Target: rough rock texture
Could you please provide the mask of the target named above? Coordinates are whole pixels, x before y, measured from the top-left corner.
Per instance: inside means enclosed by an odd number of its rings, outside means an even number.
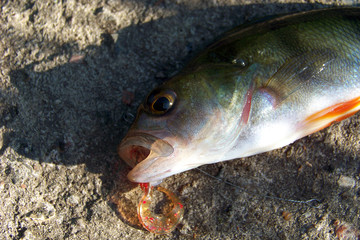
[[[6,1],[0,1],[0,227],[0,239],[332,239],[348,237],[356,240],[359,234],[360,168],[358,152],[360,152],[360,114],[281,149],[257,156],[201,167],[203,171],[224,180],[218,181],[197,170],[191,171],[168,178],[163,185],[176,193],[183,200],[185,207],[184,219],[174,232],[164,236],[155,236],[138,225],[136,206],[142,194],[140,189],[125,178],[130,168],[117,157],[116,148],[129,127],[138,105],[150,89],[178,71],[189,58],[227,30],[246,21],[270,15],[341,5],[356,5],[356,1],[321,0],[317,1],[293,0],[266,1],[234,0],[102,0]],[[280,200],[273,197],[305,201],[313,198],[318,200],[307,204]],[[225,181],[230,182],[238,187],[229,186]]]

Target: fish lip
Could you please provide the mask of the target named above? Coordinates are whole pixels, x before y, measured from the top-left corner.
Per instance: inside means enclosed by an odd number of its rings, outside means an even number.
[[[144,172],[143,167],[145,166],[139,166],[138,164],[138,168],[136,167],[131,171],[128,173],[127,177],[131,182],[142,183],[151,183],[152,186],[155,186],[162,182],[163,179],[167,177],[172,175],[171,169],[168,169],[162,172],[158,172],[155,174],[147,174],[146,169]],[[150,166],[152,165],[150,164],[149,164]]]
[[[167,157],[174,152],[174,148],[166,141],[154,135],[142,132],[130,131],[121,142],[118,148],[118,153],[121,159],[123,159],[127,164],[136,169],[136,166],[149,166],[155,162],[159,157]],[[135,171],[131,171],[128,176],[129,180],[134,182],[138,182],[136,177],[132,177],[131,173]]]

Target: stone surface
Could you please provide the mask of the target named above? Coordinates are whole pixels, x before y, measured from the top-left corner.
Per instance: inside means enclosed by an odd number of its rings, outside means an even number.
[[[355,229],[359,229],[359,190],[360,114],[278,150],[252,157],[201,167],[204,172],[223,178],[220,182],[195,169],[166,179],[163,185],[178,194],[185,204],[185,218],[175,231],[167,236],[154,236],[141,228],[137,219],[136,206],[142,194],[138,186],[127,181],[126,176],[130,169],[117,156],[116,147],[126,132],[136,112],[136,108],[151,87],[156,86],[183,67],[187,59],[202,49],[222,33],[243,22],[270,15],[341,5],[356,5],[357,1],[320,0],[316,1],[288,0],[270,1],[227,0],[140,0],[46,1],[1,1],[0,18],[0,233],[1,239],[288,239],[336,239],[334,220],[349,223]],[[343,186],[344,176],[351,180],[351,188]],[[280,198],[303,201],[317,199],[309,203],[281,200]],[[284,219],[283,212],[291,213],[291,218]],[[239,187],[234,187],[224,182],[230,182]],[[133,94],[129,100],[128,92]]]

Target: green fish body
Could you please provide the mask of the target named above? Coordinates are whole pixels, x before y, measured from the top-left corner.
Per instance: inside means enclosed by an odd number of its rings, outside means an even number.
[[[312,11],[285,16],[234,29],[195,58],[178,74],[151,92],[139,108],[136,120],[118,148],[119,156],[133,168],[128,177],[131,181],[158,183],[164,178],[203,165],[248,156],[268,151],[288,145],[296,140],[326,127],[335,121],[339,121],[357,112],[360,108],[360,8],[341,8]]]

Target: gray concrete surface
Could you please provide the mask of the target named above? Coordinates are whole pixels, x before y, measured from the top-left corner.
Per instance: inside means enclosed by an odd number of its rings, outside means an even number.
[[[358,1],[321,0],[317,1],[287,0],[272,1],[228,0],[102,0],[0,1],[0,184],[0,239],[335,239],[344,235],[356,240],[359,233],[360,169],[358,153],[360,149],[360,114],[279,150],[243,159],[201,167],[206,172],[224,180],[220,182],[195,169],[166,179],[163,185],[176,193],[183,200],[185,207],[184,219],[173,233],[163,236],[156,236],[142,229],[137,219],[136,206],[142,194],[137,185],[127,181],[126,176],[130,169],[116,154],[117,145],[125,134],[138,105],[150,89],[178,71],[189,58],[227,30],[243,22],[270,15],[334,6],[355,5]],[[306,200],[314,198],[319,201],[308,204],[278,200],[268,197],[278,197],[296,200]],[[234,183],[237,189],[223,181]]]

